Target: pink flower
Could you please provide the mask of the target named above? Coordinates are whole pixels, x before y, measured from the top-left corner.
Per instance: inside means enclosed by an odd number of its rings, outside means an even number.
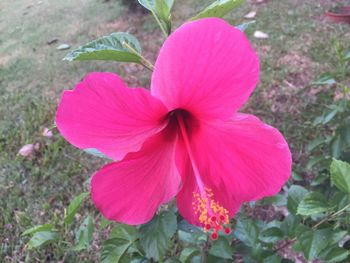
[[[228,232],[227,225],[242,203],[278,193],[291,174],[291,154],[287,143],[278,130],[262,122],[255,116],[236,112],[247,101],[259,79],[259,60],[243,33],[221,19],[210,18],[187,23],[179,28],[165,41],[155,65],[150,92],[141,88],[128,88],[117,75],[110,73],[91,73],[71,91],[64,91],[57,113],[56,120],[59,131],[70,143],[82,149],[95,148],[118,162],[111,162],[93,175],[91,185],[92,199],[97,207],[107,219],[130,224],[141,224],[150,220],[159,206],[175,197],[180,214],[191,223],[212,231],[215,239],[219,230]]]

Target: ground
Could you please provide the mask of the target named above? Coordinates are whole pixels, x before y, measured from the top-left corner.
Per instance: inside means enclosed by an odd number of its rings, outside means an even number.
[[[104,162],[77,150],[64,141],[54,128],[52,138],[42,136],[43,129],[54,125],[55,109],[63,89],[71,89],[89,71],[116,71],[132,86],[149,86],[150,72],[137,65],[131,65],[101,62],[69,62],[61,60],[68,51],[56,49],[59,45],[65,43],[75,47],[99,36],[118,31],[127,31],[136,35],[142,43],[145,56],[154,62],[163,38],[151,16],[140,12],[129,11],[116,0],[72,0],[52,1],[22,0],[14,1],[6,0],[0,2],[0,186],[0,262],[17,262],[32,259],[42,261],[70,259],[74,262],[85,260],[95,261],[98,256],[96,252],[94,256],[84,254],[64,255],[63,251],[53,251],[53,255],[47,251],[27,252],[24,246],[28,239],[19,236],[28,225],[44,223],[49,219],[63,216],[64,210],[72,197],[87,188],[90,176]],[[256,22],[247,32],[261,59],[261,81],[244,111],[253,113],[272,125],[279,128],[286,137],[292,149],[295,168],[303,176],[311,176],[302,168],[308,158],[304,147],[315,135],[311,122],[321,111],[323,106],[317,98],[317,94],[330,91],[308,85],[312,80],[335,65],[334,43],[339,42],[349,49],[350,40],[349,27],[328,23],[321,14],[337,1],[316,0],[312,1],[288,0],[266,0],[261,3],[251,0],[226,17],[235,25],[248,21],[242,17],[251,10],[257,11]],[[177,0],[175,5],[173,17],[177,26],[210,2],[202,0],[192,1]],[[24,144],[36,144],[37,148],[31,158],[24,158],[16,154]],[[268,33],[269,39],[255,39],[252,34],[255,29]],[[99,213],[88,203],[82,213],[89,210],[99,219]],[[97,252],[99,243],[93,244]]]

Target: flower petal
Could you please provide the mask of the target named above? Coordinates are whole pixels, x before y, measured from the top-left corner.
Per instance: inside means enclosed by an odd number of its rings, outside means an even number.
[[[140,88],[127,88],[120,78],[116,75],[112,73],[90,73],[72,91],[64,91],[56,115],[56,124],[61,134],[72,144],[81,149],[91,148],[95,148],[113,159],[118,160],[122,158],[129,152],[135,151],[139,150],[146,139],[160,131],[167,124],[162,122],[163,118],[167,112],[165,106],[157,99],[151,96],[147,90]]]
[[[209,118],[220,118],[226,120],[230,118],[234,112],[244,104],[252,92],[259,79],[259,60],[243,33],[223,20],[215,18],[208,18],[186,23],[174,32],[165,42],[160,51],[152,78],[151,94],[162,100],[169,110],[180,108],[187,110],[198,117]]]
[[[262,122],[253,115],[243,114],[236,114],[232,120],[226,122],[220,121],[213,123],[203,123],[198,131],[192,138],[191,145],[196,164],[202,180],[205,186],[212,189],[215,199],[230,212],[232,217],[241,203],[277,194],[288,179],[291,173],[291,154],[287,143],[284,138],[278,130]],[[180,212],[189,222],[198,224],[198,220],[191,209],[192,197],[193,192],[198,191],[198,187],[194,178],[193,171],[189,164],[184,163],[181,167],[181,172],[186,169],[187,177],[191,178],[184,181],[184,185],[177,197],[178,207]]]
[[[163,132],[159,135],[156,135],[145,142],[141,150],[135,153],[129,153],[121,162],[109,164],[105,166],[93,176],[91,183],[91,188],[92,198],[96,206],[107,219],[134,225],[145,223],[151,219],[156,211],[159,205],[168,201],[176,195],[178,191],[180,183],[180,177],[175,162],[175,149],[176,139]]]

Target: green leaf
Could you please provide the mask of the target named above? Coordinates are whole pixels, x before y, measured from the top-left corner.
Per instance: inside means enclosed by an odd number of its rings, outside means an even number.
[[[170,240],[175,233],[177,228],[177,223],[176,216],[173,212],[165,211],[154,217],[150,223],[141,226],[140,230],[140,241],[141,245],[145,251],[148,258],[153,258],[156,262],[163,258],[164,255],[170,244]]]
[[[42,231],[34,233],[33,237],[29,240],[28,244],[28,248],[31,249],[40,247],[56,241],[59,239],[59,236],[57,232],[49,231]]]
[[[125,240],[130,242],[134,242],[138,237],[138,232],[136,228],[135,227],[123,224],[119,224],[113,228],[110,235],[111,238],[117,238]]]
[[[68,207],[67,212],[64,218],[64,223],[68,224],[68,225],[72,223],[75,215],[86,197],[89,193],[85,192],[83,192],[74,198],[71,202]]]
[[[284,233],[286,235],[291,239],[295,237],[296,235],[296,231],[301,222],[301,218],[300,216],[296,216],[292,214],[289,214],[282,223],[281,225],[281,229]]]
[[[350,194],[350,164],[339,160],[333,159],[330,169],[332,183],[342,192]]]
[[[51,224],[44,224],[42,225],[38,225],[30,228],[24,231],[21,235],[22,236],[28,235],[31,234],[35,234],[37,232],[45,231],[49,231],[53,229],[53,225]]]
[[[213,244],[209,251],[209,255],[210,254],[217,257],[225,259],[232,259],[233,253],[234,252],[233,247],[230,246],[230,244],[227,239],[223,237],[219,237]]]
[[[203,18],[212,17],[217,17],[221,18],[232,10],[240,5],[245,1],[243,0],[217,0],[214,2],[198,14],[192,18],[191,19],[191,20],[195,20]]]
[[[84,149],[83,151],[91,155],[93,155],[101,158],[110,159],[110,158],[101,152],[94,148],[86,148],[88,149]]]
[[[134,227],[122,224],[119,224],[113,228],[110,235],[111,238],[107,240],[103,243],[102,250],[102,262],[107,263],[130,262],[127,253],[129,249],[133,248],[134,251],[138,252],[135,242],[139,236],[136,228]]]
[[[323,251],[321,256],[320,257],[327,262],[330,263],[340,262],[348,258],[349,254],[349,250],[348,252],[346,249],[338,247],[331,247],[329,248],[328,248],[324,251]]]
[[[331,143],[330,148],[332,157],[337,158],[339,158],[341,154],[343,145],[342,144],[342,140],[340,135],[336,135],[338,136],[334,137]]]
[[[320,78],[310,84],[314,85],[331,85],[337,82],[335,80],[331,75],[327,74],[324,74],[320,76]]]
[[[332,231],[331,229],[326,229],[314,230],[305,226],[300,226],[299,231],[299,233],[297,237],[297,241],[294,246],[294,248],[298,248],[302,251],[303,251],[305,257],[309,260],[315,259],[322,251],[322,250],[326,248],[329,242],[329,236],[331,235]]]
[[[283,260],[282,259],[280,256],[276,255],[272,255],[268,257],[264,259],[263,258],[263,263],[279,263]]]
[[[94,228],[93,221],[92,217],[90,215],[86,217],[80,226],[75,234],[76,242],[76,244],[73,250],[78,251],[88,248],[91,242],[92,241]]]
[[[260,240],[266,243],[274,243],[284,238],[284,234],[280,228],[276,227],[272,227],[270,228],[265,229],[260,233],[259,238]]]
[[[296,214],[297,212],[297,208],[299,204],[304,197],[308,192],[306,189],[298,185],[293,185],[289,188],[288,192],[287,207],[290,213]]]
[[[323,144],[326,142],[325,138],[321,137],[319,137],[313,140],[306,146],[306,150],[309,152],[313,151],[314,149]]]
[[[258,205],[269,205],[282,206],[286,206],[287,200],[286,196],[283,194],[278,194],[273,196],[267,197],[266,197],[258,201]]]
[[[318,192],[311,192],[306,195],[305,196],[303,200],[299,203],[297,210],[297,214],[299,214],[305,216],[309,216],[329,211],[332,208],[330,208],[326,199],[325,196]]]
[[[345,58],[344,56],[345,60],[350,60],[350,51],[348,51],[345,56]]]
[[[237,239],[241,240],[244,244],[250,247],[255,247],[258,241],[259,230],[258,227],[254,221],[250,219],[243,216],[237,216],[236,219],[237,219],[237,223],[235,228],[234,235]]]
[[[182,250],[179,258],[180,262],[184,263],[201,262],[196,260],[200,259],[200,251],[196,248],[191,247],[187,247]]]
[[[328,179],[329,179],[329,174],[325,173],[320,173],[311,181],[310,185],[312,186],[316,186],[321,184]],[[329,167],[329,165],[327,166],[326,164],[326,167]]]
[[[129,262],[131,261],[127,261],[128,256],[126,253],[129,248],[132,244],[132,243],[126,240],[121,239],[117,238],[113,238],[107,240],[103,242],[102,247],[102,252],[101,257],[102,263],[114,263],[125,262]]]
[[[171,10],[174,3],[174,0],[138,0],[139,3],[148,10],[152,13],[163,32],[168,36],[171,32]]]
[[[139,53],[141,53],[141,48],[139,43],[137,39],[133,36],[127,33],[122,32],[112,33],[112,34],[108,36],[104,36],[86,44],[74,50],[67,54],[64,60],[72,61],[77,60],[111,60],[121,62],[135,62],[140,63],[141,60],[139,56],[131,51],[125,47],[124,43],[129,45]]]
[[[243,32],[247,30],[250,26],[256,22],[257,21],[248,21],[250,22],[243,23],[239,25],[234,26],[241,31]]]

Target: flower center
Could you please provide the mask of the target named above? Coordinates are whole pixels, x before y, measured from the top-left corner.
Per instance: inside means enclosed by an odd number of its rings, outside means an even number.
[[[205,187],[205,185],[201,178],[191,147],[189,134],[199,128],[198,122],[186,111],[182,110],[175,110],[171,116],[175,116],[187,151],[190,160],[198,191],[193,193],[193,200],[192,205],[194,212],[202,226],[205,232],[211,231],[211,238],[215,240],[218,236],[218,232],[221,231],[227,234],[231,232],[230,228],[228,227],[229,221],[229,211],[221,205],[214,199],[214,195],[212,189]]]

